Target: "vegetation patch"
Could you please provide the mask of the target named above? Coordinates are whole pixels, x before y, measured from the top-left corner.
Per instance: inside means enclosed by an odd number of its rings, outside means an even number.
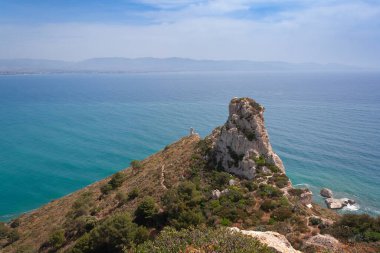
[[[340,220],[330,227],[322,230],[322,232],[326,233],[331,234],[337,238],[352,242],[354,241],[361,242],[361,241],[368,242],[373,242],[380,241],[380,217],[375,218],[370,216],[366,214],[359,214],[361,215],[353,214],[344,214],[340,219]]]
[[[172,228],[165,228],[154,241],[148,241],[143,244],[138,246],[135,252],[150,253],[173,252],[197,252],[212,253],[216,252],[221,253],[266,253],[273,252],[254,238],[227,229],[221,228],[216,229],[210,228],[186,229],[178,231]]]

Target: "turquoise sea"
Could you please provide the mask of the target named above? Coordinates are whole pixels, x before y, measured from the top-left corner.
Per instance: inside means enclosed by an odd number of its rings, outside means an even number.
[[[0,220],[6,220],[18,214],[31,210],[127,167],[132,159],[142,159],[187,134],[190,127],[194,127],[203,137],[215,127],[224,123],[228,114],[228,101],[235,96],[249,96],[266,106],[265,118],[272,145],[283,160],[288,174],[294,185],[306,184],[313,190],[316,201],[322,201],[318,196],[319,187],[329,187],[339,196],[351,197],[358,201],[357,211],[380,215],[380,73],[241,73],[106,74],[68,74],[0,76]]]

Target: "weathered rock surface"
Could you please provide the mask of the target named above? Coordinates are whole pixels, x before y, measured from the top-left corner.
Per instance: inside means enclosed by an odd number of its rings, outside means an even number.
[[[328,207],[328,208],[333,209],[340,209],[348,205],[356,204],[355,203],[355,201],[347,198],[336,199],[332,198],[329,198],[325,199],[325,202]]]
[[[284,235],[282,235],[276,232],[266,231],[268,232],[253,231],[245,230],[241,230],[235,227],[230,229],[234,231],[243,233],[243,234],[251,236],[259,240],[261,243],[265,244],[276,253],[302,253],[299,251],[294,249]]]
[[[258,160],[261,158],[261,166],[269,164],[277,167],[280,171],[285,172],[283,164],[278,155],[273,152],[269,139],[267,131],[264,124],[264,108],[252,99],[248,98],[235,98],[231,100],[229,107],[229,116],[227,121],[222,127],[215,129],[210,137],[213,143],[213,161],[217,167],[221,168],[228,172],[251,179],[255,177],[259,164]]]
[[[320,192],[320,195],[326,198],[331,198],[333,197],[333,193],[330,189],[326,188],[322,188]]]
[[[310,190],[306,188],[307,189],[303,189],[304,191],[304,192],[300,194],[300,201],[303,205],[307,205],[306,206],[311,204],[312,202],[312,195],[313,195],[311,191]]]
[[[320,250],[324,250],[328,252],[338,252],[340,251],[342,247],[339,241],[333,237],[329,235],[325,235],[319,234],[308,239],[305,243],[307,246],[311,246]]]

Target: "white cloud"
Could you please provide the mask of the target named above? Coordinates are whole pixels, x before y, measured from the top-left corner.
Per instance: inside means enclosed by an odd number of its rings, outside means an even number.
[[[363,1],[319,1],[316,5],[315,1],[303,1],[308,4],[300,9],[286,8],[263,18],[233,18],[224,14],[244,10],[255,4],[265,3],[259,0],[215,1],[199,2],[181,7],[174,1],[167,0],[157,1],[144,0],[144,2],[163,6],[163,11],[149,13],[149,17],[155,22],[145,25],[78,23],[63,23],[28,26],[15,25],[9,26],[0,25],[0,58],[26,57],[77,60],[86,58],[106,56],[139,57],[149,56],[154,57],[185,57],[203,59],[231,59],[276,60],[296,62],[336,62],[360,65],[380,66],[380,28],[380,6]],[[180,8],[174,11],[168,8]],[[296,1],[287,1],[288,4]]]

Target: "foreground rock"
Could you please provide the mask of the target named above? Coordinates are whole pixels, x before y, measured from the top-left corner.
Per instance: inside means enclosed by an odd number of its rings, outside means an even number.
[[[283,164],[278,155],[273,152],[269,139],[267,131],[264,125],[264,108],[252,99],[248,98],[235,98],[231,100],[229,107],[229,116],[227,121],[222,127],[215,130],[211,137],[213,144],[213,159],[216,166],[225,170],[231,173],[251,179],[255,177],[259,166],[272,165],[277,167],[281,172],[285,171]]]
[[[310,246],[319,250],[323,250],[329,252],[340,252],[340,251],[342,247],[339,241],[333,237],[329,235],[324,235],[318,234],[308,239],[305,244],[308,246]]]
[[[320,195],[326,198],[331,198],[333,197],[333,193],[330,189],[326,188],[322,188],[320,192]]]
[[[325,199],[325,202],[328,207],[328,208],[333,209],[340,209],[348,205],[352,205],[355,204],[355,201],[347,198],[336,199],[332,198],[329,198]]]
[[[252,236],[252,237],[258,239],[261,243],[265,244],[276,253],[302,253],[299,251],[294,249],[284,235],[282,235],[276,232],[266,231],[268,232],[253,231],[245,230],[241,230],[235,227],[230,229],[233,231],[240,232],[246,235]]]

